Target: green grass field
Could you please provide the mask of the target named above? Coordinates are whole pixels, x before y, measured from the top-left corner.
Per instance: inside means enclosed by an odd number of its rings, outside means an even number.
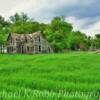
[[[85,52],[81,53],[56,54],[32,55],[10,55],[4,54],[6,55],[0,55],[0,100],[99,100],[100,90],[100,54],[88,53],[83,53]]]

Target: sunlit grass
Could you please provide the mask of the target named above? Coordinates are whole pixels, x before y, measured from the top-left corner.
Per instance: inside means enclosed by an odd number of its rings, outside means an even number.
[[[7,55],[9,54],[4,55],[0,55],[0,92],[5,91],[9,94],[9,92],[15,93],[19,91],[21,91],[21,94],[19,98],[24,99],[23,95],[25,90],[30,90],[29,93],[30,100],[33,98],[32,95],[32,91],[37,90],[44,93],[44,91],[51,91],[55,93],[55,98],[59,97],[58,95],[59,95],[59,91],[62,91],[70,93],[73,92],[94,92],[95,95],[99,90],[100,92],[100,54],[88,53],[81,52],[83,53],[73,53],[59,54],[55,54],[35,55]],[[73,98],[66,99],[68,100],[86,100],[83,98],[75,97]],[[60,95],[60,98],[63,98],[64,100],[64,94]],[[36,100],[42,100],[42,95],[41,97]],[[52,94],[52,96],[50,95],[48,99],[48,100],[52,100],[49,98],[53,96]],[[92,100],[92,98],[88,99],[91,100]]]

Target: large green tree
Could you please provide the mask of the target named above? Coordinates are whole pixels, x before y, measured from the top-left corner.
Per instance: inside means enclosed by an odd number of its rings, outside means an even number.
[[[71,32],[68,37],[68,41],[67,41],[69,49],[74,50],[87,50],[88,48],[88,39],[86,35],[78,31],[74,32]]]
[[[4,45],[6,44],[7,36],[9,32],[9,27],[10,23],[6,21],[5,21],[4,17],[0,16],[0,52],[3,53],[4,51]]]
[[[0,45],[4,45],[6,43],[7,37],[10,32],[12,33],[27,34],[32,33],[37,31],[41,31],[42,32],[44,36],[50,44],[54,49],[55,52],[61,52],[66,49],[75,50],[87,50],[89,47],[95,49],[93,48],[98,49],[100,48],[100,34],[96,34],[94,38],[90,37],[88,37],[83,33],[78,31],[74,32],[73,29],[72,25],[70,23],[66,22],[64,17],[63,16],[59,17],[57,17],[53,18],[51,22],[49,24],[41,23],[38,22],[28,17],[26,14],[23,13],[19,14],[17,13],[13,16],[11,16],[9,21],[5,21],[5,20],[1,15],[0,18]]]
[[[100,49],[100,34],[96,34],[95,37],[95,45],[96,49]]]
[[[0,45],[4,44],[6,40],[7,33],[9,32],[9,27],[10,23],[6,21],[5,21],[4,17],[0,16]]]
[[[68,35],[72,30],[73,29],[72,25],[66,22],[64,18],[65,17],[55,17],[48,26],[44,32],[44,34],[47,39],[52,46],[54,48],[55,52],[59,52],[62,51],[62,50],[67,48],[67,39]]]
[[[20,14],[16,13],[15,15],[10,17],[11,24],[10,29],[11,33],[12,32],[23,34],[27,34],[37,31],[39,31],[40,26],[38,22],[36,22],[28,17],[26,14],[22,13]]]

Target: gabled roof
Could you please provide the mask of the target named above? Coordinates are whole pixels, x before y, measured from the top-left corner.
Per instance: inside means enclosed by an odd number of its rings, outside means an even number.
[[[39,32],[34,32],[36,33],[28,34],[20,34],[14,33],[10,33],[7,40],[9,40],[9,36],[10,37],[12,38],[20,41],[33,40],[33,38],[38,36],[42,34]]]

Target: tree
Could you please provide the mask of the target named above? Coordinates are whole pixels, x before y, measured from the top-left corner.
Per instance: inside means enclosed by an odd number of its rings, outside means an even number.
[[[9,33],[9,27],[10,23],[6,21],[5,20],[1,15],[0,17],[0,46],[5,44],[6,43],[6,39],[7,37],[6,38],[8,31]]]
[[[65,21],[65,18],[63,16],[59,17],[57,17],[53,18],[51,22],[48,24],[42,23],[38,23],[40,22],[35,21],[27,16],[27,15],[23,13],[19,14],[17,13],[13,16],[11,16],[9,22],[5,20],[1,15],[0,18],[0,45],[4,45],[6,42],[8,34],[11,33],[28,34],[38,31],[40,31],[42,32],[44,36],[50,44],[54,49],[55,52],[61,52],[66,49],[77,50],[87,50],[88,48],[92,48],[99,49],[100,47],[100,34],[96,34],[94,38],[90,37],[88,37],[83,33],[79,31],[74,32],[73,30],[73,26],[69,23]]]
[[[88,49],[88,45],[87,42],[88,44],[87,38],[88,37],[84,34],[78,31],[74,32],[71,32],[69,36],[68,37],[68,41],[67,41],[69,49],[74,50],[87,50]]]
[[[95,37],[95,45],[96,49],[100,49],[100,34],[96,34]]]
[[[64,18],[65,17],[55,17],[48,26],[44,32],[44,35],[52,46],[54,48],[55,52],[61,52],[62,50],[67,48],[67,39],[68,35],[72,30],[73,29],[72,25],[66,22]]]
[[[10,20],[12,24],[19,24],[23,22],[23,23],[29,21],[30,18],[25,14],[23,13],[20,14],[16,13],[15,15],[10,17]]]
[[[32,20],[25,14],[23,13],[20,14],[16,13],[15,15],[10,17],[10,20],[12,24],[11,24],[10,28],[10,32],[13,32],[23,34],[28,34],[34,32],[39,31],[40,26],[39,23]]]

